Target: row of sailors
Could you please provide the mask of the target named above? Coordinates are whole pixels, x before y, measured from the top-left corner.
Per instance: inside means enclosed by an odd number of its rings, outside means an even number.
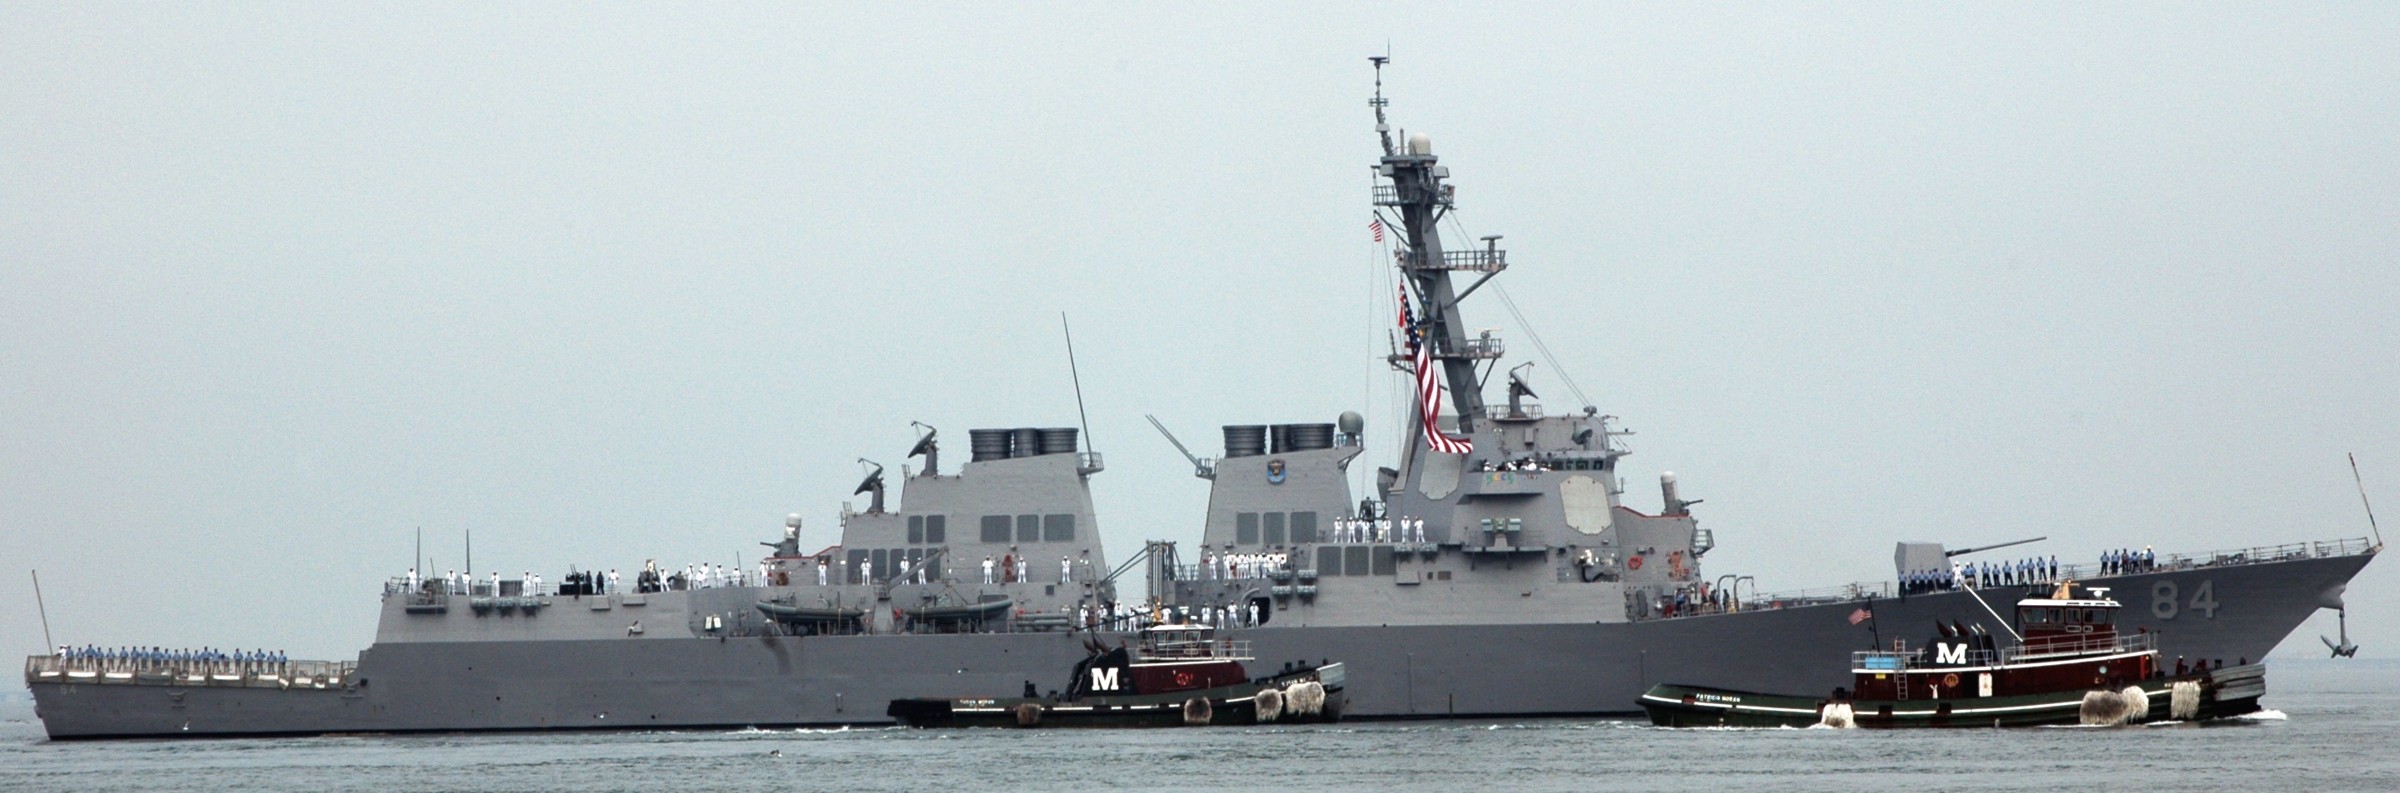
[[[2100,561],[2104,574],[2117,574],[2147,572],[2155,569],[2156,564],[2155,555],[2149,546],[2145,546],[2141,551],[2123,549],[2102,552]]]
[[[1203,553],[1201,563],[1202,579],[1221,579],[1232,580],[1266,578],[1271,570],[1285,568],[1288,558],[1287,554],[1277,553],[1240,554],[1230,553],[1219,556]]]
[[[249,650],[224,651],[211,648],[118,647],[108,648],[87,645],[83,647],[59,646],[54,657],[64,666],[80,666],[104,669],[108,671],[137,671],[145,669],[186,666],[196,664],[219,665],[224,668],[255,669],[277,668],[289,662],[283,651]]]
[[[729,568],[722,564],[697,563],[684,565],[680,573],[660,570],[655,562],[647,563],[640,577],[642,591],[649,592],[665,589],[697,589],[756,585],[757,581],[764,580],[766,563],[762,561],[760,574],[754,578],[747,571]],[[409,592],[444,592],[451,595],[469,595],[475,581],[468,575],[451,569],[439,580],[422,580],[416,569],[412,568],[405,574],[404,585]],[[619,590],[621,576],[615,569],[603,573],[595,571],[568,574],[574,592],[563,590],[559,594],[605,594]],[[545,594],[545,577],[527,570],[517,579],[520,593]],[[491,574],[483,594],[495,594],[501,590],[502,576],[496,571]]]
[[[1741,609],[1729,592],[1703,581],[1678,587],[1671,593],[1662,593],[1656,598],[1655,605],[1660,615],[1667,618],[1722,613]]]
[[[1960,570],[1955,567],[1951,570],[1922,570],[1903,573],[1900,577],[1900,584],[1904,593],[1912,594],[1936,591],[1945,591],[1957,589],[1964,581]]]
[[[1343,544],[1397,542],[1422,543],[1427,542],[1422,519],[1404,517],[1399,519],[1385,518],[1370,519],[1358,518],[1337,518],[1332,521],[1332,543]]]
[[[1155,603],[1146,607],[1113,602],[1087,603],[1074,606],[1074,624],[1088,631],[1132,632],[1163,624],[1201,625],[1218,628],[1250,627],[1260,624],[1263,616],[1257,603],[1238,605],[1164,607]]]
[[[1222,629],[1254,626],[1259,624],[1261,616],[1257,605],[1253,603],[1245,605],[1200,606],[1196,607],[1178,606],[1160,615],[1163,619],[1182,624],[1193,624]]]
[[[1011,553],[1004,555],[996,564],[994,559],[987,555],[981,563],[982,582],[986,584],[1000,583],[1033,582],[1030,555],[1022,556]],[[1062,584],[1074,583],[1076,561],[1063,554],[1060,559],[1058,582]],[[907,578],[908,570],[906,561],[901,563],[903,580]],[[1089,566],[1089,551],[1084,551],[1084,565]],[[924,583],[921,569],[915,583]]]
[[[2054,583],[2057,579],[2059,567],[2055,556],[2051,556],[2046,562],[2042,558],[2034,557],[2008,562],[1972,562],[1964,565],[1963,575],[1971,584],[1981,587],[2005,586]]]

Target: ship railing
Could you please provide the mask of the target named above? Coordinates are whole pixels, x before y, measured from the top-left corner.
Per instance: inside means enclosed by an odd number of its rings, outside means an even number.
[[[1479,360],[1488,359],[1496,359],[1504,356],[1506,351],[1504,342],[1499,336],[1484,336],[1462,340],[1460,344],[1446,349],[1436,348],[1435,357]]]
[[[72,656],[42,655],[28,657],[25,670],[27,682],[163,685],[215,685],[338,686],[355,673],[357,661],[170,660],[143,658],[91,658]]]
[[[1183,582],[1254,581],[1271,579],[1275,568],[1268,565],[1246,565],[1241,567],[1238,575],[1231,575],[1221,562],[1210,565],[1177,565],[1172,568],[1173,580]]]
[[[1458,271],[1485,272],[1498,272],[1507,268],[1506,251],[1487,248],[1449,251],[1443,251],[1442,269]]]
[[[1740,602],[1739,610],[1764,610],[1895,597],[1897,591],[1894,582],[1855,582],[1841,585],[1747,595]]]
[[[1482,415],[1487,418],[1492,419],[1523,418],[1539,418],[1544,415],[1540,404],[1535,402],[1524,402],[1520,404],[1521,411],[1512,413],[1507,404],[1488,404],[1483,406]]]
[[[2375,550],[2374,544],[2367,537],[2358,537],[2206,551],[2160,554],[2154,564],[2115,572],[2096,562],[2061,564],[2057,578],[2091,581],[2122,575],[2158,572],[2172,572],[2253,564],[2360,555]]]
[[[1376,206],[1404,206],[1417,196],[1422,195],[1422,191],[1412,188],[1405,195],[1397,186],[1388,184],[1379,184],[1372,187],[1371,198]],[[1448,185],[1442,185],[1442,189],[1432,195],[1436,204],[1442,206],[1450,206],[1454,200],[1455,191]]]

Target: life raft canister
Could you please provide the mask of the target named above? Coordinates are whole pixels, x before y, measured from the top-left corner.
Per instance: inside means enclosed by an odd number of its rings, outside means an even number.
[[[1628,560],[1628,568],[1634,570],[1639,570],[1643,564],[1643,556],[1635,555]]]

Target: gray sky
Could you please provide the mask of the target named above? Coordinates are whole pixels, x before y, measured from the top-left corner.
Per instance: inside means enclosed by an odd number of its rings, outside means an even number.
[[[1429,135],[1454,175],[1467,234],[1506,233],[1514,268],[1500,280],[1598,407],[1638,431],[1625,469],[1635,507],[1655,508],[1655,473],[1674,469],[1719,541],[1707,571],[1755,574],[1770,591],[1887,577],[1896,539],[1976,544],[2047,534],[2042,550],[2080,561],[2109,546],[2196,550],[2366,535],[2344,452],[2358,452],[2370,492],[2400,517],[2400,268],[2400,5],[1544,6],[952,7],[288,5],[0,3],[0,559],[0,646],[33,654],[43,643],[25,568],[39,568],[59,641],[282,648],[306,657],[349,657],[372,640],[378,581],[406,569],[419,526],[436,570],[461,565],[461,534],[474,530],[478,570],[752,560],[789,511],[807,516],[806,544],[828,544],[863,455],[898,468],[917,419],[938,425],[961,460],[967,428],[1075,423],[1057,315],[1072,314],[1093,436],[1110,465],[1094,484],[1104,534],[1118,560],[1152,537],[1196,542],[1207,484],[1140,419],[1148,411],[1213,454],[1217,425],[1371,415],[1377,462],[1389,459],[1398,401],[1380,361],[1389,315],[1368,222],[1370,55],[1391,48],[1396,122]],[[2400,566],[2381,561],[2351,586],[2366,654],[2400,655]],[[1492,299],[1467,317],[1532,348]],[[1533,380],[1555,409],[1573,404],[1545,363]],[[2323,612],[2283,652],[2316,652]]]

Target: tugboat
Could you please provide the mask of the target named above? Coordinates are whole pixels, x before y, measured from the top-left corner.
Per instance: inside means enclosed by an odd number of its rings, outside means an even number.
[[[1273,675],[1252,678],[1242,662],[1253,660],[1248,641],[1218,638],[1208,626],[1177,624],[1151,627],[1141,633],[1139,646],[1107,648],[1095,642],[1086,644],[1092,655],[1075,665],[1067,690],[1040,695],[1030,680],[1020,697],[917,698],[892,700],[886,714],[913,727],[1015,726],[1020,727],[1156,727],[1339,721],[1344,701],[1344,668],[1340,662],[1290,663]]]
[[[2214,719],[2256,712],[2265,689],[2263,665],[2244,662],[2234,666],[2188,666],[2179,659],[2171,670],[2162,663],[2155,633],[2118,634],[2114,625],[2121,606],[2102,588],[2089,588],[2079,597],[2071,579],[2047,595],[2017,601],[2016,644],[2002,648],[1982,626],[1938,625],[1938,637],[1916,650],[1896,639],[1892,650],[1853,653],[1854,686],[1825,698],[1757,693],[1681,685],[1656,685],[1638,699],[1655,725],[1667,727],[1739,726],[1908,728],[2062,725],[2115,725],[2148,721],[2156,714],[2178,721]]]

